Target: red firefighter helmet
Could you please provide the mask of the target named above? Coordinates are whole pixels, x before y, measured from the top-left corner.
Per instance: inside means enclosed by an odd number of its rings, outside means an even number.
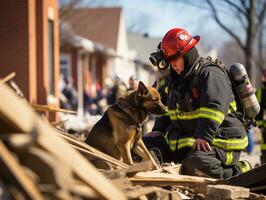
[[[179,28],[175,28],[170,30],[169,30],[164,37],[161,44],[161,49],[163,52],[167,60],[169,60],[181,57],[182,56],[199,42],[200,38],[200,36],[198,36],[192,37],[186,30]]]

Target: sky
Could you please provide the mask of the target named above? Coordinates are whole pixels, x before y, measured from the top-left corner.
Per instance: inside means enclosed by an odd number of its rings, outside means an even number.
[[[209,47],[214,47],[214,45],[219,48],[226,41],[230,38],[213,20],[210,15],[206,10],[196,7],[190,6],[188,4],[175,1],[167,0],[93,0],[96,6],[100,5],[101,6],[108,7],[119,6],[123,8],[123,10],[129,30],[137,32],[147,33],[153,37],[162,37],[166,32],[172,28],[176,27],[180,27],[185,29],[189,31],[193,35],[200,35],[202,43],[203,43]]]

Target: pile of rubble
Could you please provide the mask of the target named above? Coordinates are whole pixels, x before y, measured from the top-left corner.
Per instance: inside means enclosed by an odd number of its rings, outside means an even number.
[[[266,165],[263,165],[253,170],[239,176],[226,180],[218,180],[209,178],[179,175],[179,171],[180,165],[170,164],[162,167],[162,169],[151,171],[151,163],[138,163],[130,166],[103,153],[89,146],[82,141],[49,123],[45,121],[35,112],[34,108],[25,101],[21,100],[8,86],[4,81],[0,81],[0,163],[0,199],[31,199],[35,200],[42,199],[78,199],[186,199],[266,199],[266,197],[255,193],[265,192],[266,174],[265,176]],[[100,159],[112,167],[112,170],[103,170],[95,168],[90,161],[95,158]]]

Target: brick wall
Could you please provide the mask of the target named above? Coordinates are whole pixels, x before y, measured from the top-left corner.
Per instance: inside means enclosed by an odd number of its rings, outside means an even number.
[[[54,25],[54,41],[53,45],[54,53],[54,85],[55,97],[58,96],[57,86],[59,69],[59,40],[58,17],[58,9],[57,0],[10,0],[6,1],[0,1],[0,77],[3,77],[12,72],[16,72],[16,76],[14,80],[21,89],[27,99],[32,103],[47,104],[47,96],[50,90],[49,85],[49,70],[48,66],[49,62],[48,33],[48,20],[51,19]]]
[[[23,1],[10,0],[8,1],[1,1],[0,6],[0,72],[0,76],[3,77],[12,72],[16,72],[15,80],[28,100],[32,101],[36,101],[36,90],[34,90],[36,83],[36,59],[35,52],[36,52],[34,43],[36,38],[34,32],[35,25],[35,21],[32,9],[30,5],[34,4],[33,0]]]

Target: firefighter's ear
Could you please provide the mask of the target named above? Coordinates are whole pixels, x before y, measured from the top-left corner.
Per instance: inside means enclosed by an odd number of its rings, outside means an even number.
[[[153,85],[151,86],[156,89],[157,87],[157,81],[154,81]]]
[[[139,81],[137,93],[138,93],[138,96],[143,96],[148,94],[149,92],[149,91],[142,81]]]

